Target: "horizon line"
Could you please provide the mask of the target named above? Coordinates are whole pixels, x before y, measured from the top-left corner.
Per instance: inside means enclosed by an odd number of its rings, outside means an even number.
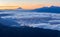
[[[20,6],[0,6],[1,7],[0,10],[2,10],[2,9],[17,9],[17,8],[20,8]],[[51,7],[51,6],[44,6],[44,7]],[[56,6],[56,7],[60,7],[60,6]],[[39,8],[43,8],[43,7],[39,7]],[[4,8],[4,7],[7,7],[7,8]],[[12,8],[9,8],[9,7],[12,7]],[[25,9],[21,7],[22,9]],[[34,8],[34,9],[37,9],[37,8]],[[54,6],[53,4],[52,6]],[[3,8],[2,7],[3,7]],[[29,9],[30,10],[30,9]],[[32,10],[32,9],[31,10]]]

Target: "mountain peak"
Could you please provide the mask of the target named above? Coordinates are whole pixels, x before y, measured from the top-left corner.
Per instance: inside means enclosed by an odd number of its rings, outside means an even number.
[[[17,9],[19,10],[23,8],[19,7]]]
[[[18,9],[22,9],[20,6]]]

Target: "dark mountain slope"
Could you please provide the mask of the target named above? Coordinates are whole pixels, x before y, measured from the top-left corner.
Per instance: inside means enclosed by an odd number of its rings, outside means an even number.
[[[60,37],[59,34],[60,36],[60,32],[58,31],[57,31],[46,29],[35,28],[29,27],[19,27],[21,28],[13,27],[9,27],[3,26],[0,22],[0,37]]]

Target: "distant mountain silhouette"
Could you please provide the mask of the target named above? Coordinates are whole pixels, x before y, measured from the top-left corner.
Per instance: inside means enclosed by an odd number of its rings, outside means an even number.
[[[56,6],[50,6],[52,7],[48,7],[38,8],[31,11],[42,12],[54,12],[52,13],[56,12],[54,13],[60,13],[60,7]]]
[[[35,28],[29,27],[21,27],[19,28],[15,27],[11,27],[3,26],[0,22],[0,37],[60,37],[60,32],[58,31],[57,31],[46,29]]]
[[[23,9],[20,7],[16,8],[19,9]]]

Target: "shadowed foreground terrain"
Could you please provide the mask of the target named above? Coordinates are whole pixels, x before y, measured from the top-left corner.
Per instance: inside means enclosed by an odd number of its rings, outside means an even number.
[[[0,22],[0,37],[60,37],[59,35],[60,33],[59,31],[57,31],[45,29],[36,28],[24,27],[16,28],[18,27],[9,27],[3,26]]]

